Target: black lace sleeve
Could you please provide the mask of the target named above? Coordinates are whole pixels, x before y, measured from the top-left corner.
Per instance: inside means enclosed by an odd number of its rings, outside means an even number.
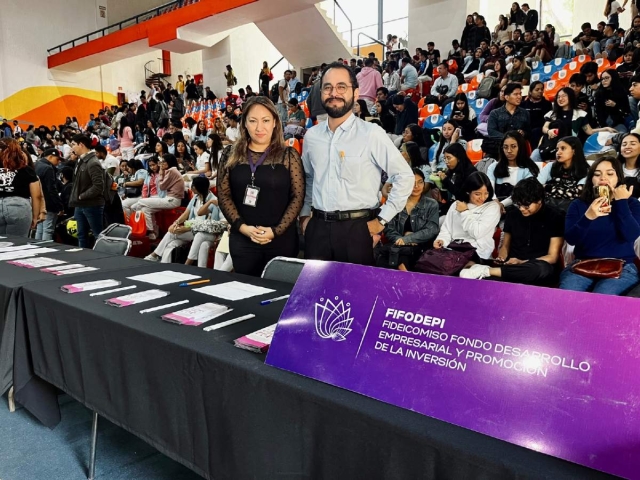
[[[305,177],[302,162],[300,156],[296,150],[292,148],[288,148],[285,152],[284,165],[289,170],[291,183],[289,203],[279,223],[273,230],[275,236],[282,235],[296,220],[302,208],[305,195]]]
[[[229,175],[229,170],[227,166],[227,162],[230,152],[230,147],[226,147],[220,159],[217,178],[217,189],[219,206],[224,216],[231,226],[231,230],[237,233],[244,222],[232,198]]]

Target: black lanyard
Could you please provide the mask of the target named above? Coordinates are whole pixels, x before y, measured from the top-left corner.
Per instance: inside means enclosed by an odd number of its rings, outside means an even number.
[[[255,186],[254,183],[255,177],[255,173],[257,169],[266,159],[269,152],[268,148],[260,157],[254,165],[252,155],[250,151],[248,151],[248,162],[250,167],[251,173],[251,186]]]

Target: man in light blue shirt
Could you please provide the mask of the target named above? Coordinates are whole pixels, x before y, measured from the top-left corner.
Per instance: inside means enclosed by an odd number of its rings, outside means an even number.
[[[305,256],[309,259],[329,260],[368,265],[374,265],[372,237],[379,235],[390,220],[403,209],[414,185],[414,177],[411,169],[384,131],[378,126],[355,117],[352,112],[354,103],[359,97],[358,84],[354,72],[342,64],[334,63],[327,68],[321,77],[322,103],[329,117],[327,122],[322,122],[309,130],[305,136],[302,158],[306,179],[306,192],[304,205],[300,214],[302,227],[305,234]],[[385,204],[379,209],[379,195],[382,171],[387,173],[393,188]]]
[[[458,80],[456,76],[449,73],[449,69],[447,63],[442,63],[437,68],[439,76],[434,83],[431,90],[431,95],[438,97],[441,108],[445,106],[453,101],[458,89]]]
[[[401,83],[401,91],[405,91],[416,87],[418,83],[418,73],[415,67],[410,63],[410,59],[406,58],[402,58]]]

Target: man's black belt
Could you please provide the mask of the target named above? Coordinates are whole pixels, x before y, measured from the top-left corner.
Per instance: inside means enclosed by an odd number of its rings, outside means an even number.
[[[375,218],[377,210],[369,209],[346,211],[339,211],[327,212],[312,208],[313,214],[314,217],[329,222],[343,221],[364,218]]]

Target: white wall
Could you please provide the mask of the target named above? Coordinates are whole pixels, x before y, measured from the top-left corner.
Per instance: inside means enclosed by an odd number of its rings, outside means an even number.
[[[443,56],[451,47],[451,40],[459,38],[464,25],[467,12],[467,0],[409,0],[409,51],[414,52],[417,47],[426,48],[429,41],[433,41],[440,50]]]
[[[104,0],[107,2],[108,16],[109,24],[113,24],[134,16],[169,2],[169,0],[135,0],[131,1],[127,0]]]
[[[267,61],[270,66],[279,60],[282,56],[256,26],[252,23],[232,30],[227,37],[212,47],[202,50],[202,70],[205,86],[209,86],[216,96],[221,97],[226,95],[226,81],[223,75],[227,64],[232,65],[239,84],[234,87],[234,92],[249,85],[257,92],[259,88],[258,75],[263,61]],[[278,80],[284,77],[284,71],[292,66],[284,59],[273,70],[274,80]]]
[[[31,0],[28,4],[29,14],[25,13],[25,2],[9,1],[2,2],[0,18],[0,31],[2,31],[2,41],[0,45],[0,70],[4,72],[0,89],[0,99],[5,98],[29,86],[58,84],[48,76],[47,61],[47,49],[70,40],[80,35],[97,29],[95,0]]]

